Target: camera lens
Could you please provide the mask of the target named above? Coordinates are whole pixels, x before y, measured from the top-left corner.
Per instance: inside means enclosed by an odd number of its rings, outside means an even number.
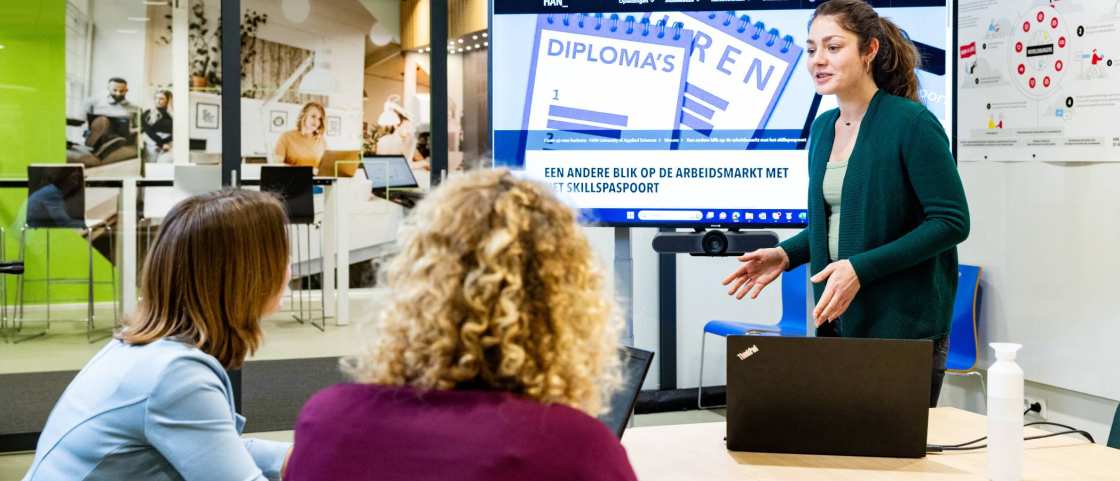
[[[724,235],[722,231],[714,230],[706,233],[702,240],[702,247],[705,254],[714,255],[723,254],[726,250],[728,245],[726,236]]]

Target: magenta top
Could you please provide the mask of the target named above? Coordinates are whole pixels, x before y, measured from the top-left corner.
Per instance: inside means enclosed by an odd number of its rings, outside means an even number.
[[[284,480],[289,481],[335,479],[344,480],[414,481],[437,480],[476,481],[527,480],[544,481],[637,481],[623,447],[606,425],[580,411],[561,405],[548,405],[504,392],[463,390],[459,391],[419,391],[411,388],[342,383],[323,390],[312,397],[302,409],[295,428],[295,443]]]

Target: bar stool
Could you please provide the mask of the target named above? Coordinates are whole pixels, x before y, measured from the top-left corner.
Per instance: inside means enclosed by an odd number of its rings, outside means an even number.
[[[46,282],[46,314],[44,331],[16,340],[17,342],[45,335],[50,328],[52,286],[56,284],[85,284],[87,288],[87,304],[86,333],[87,341],[92,342],[95,325],[94,288],[96,284],[110,284],[112,292],[114,327],[118,325],[120,317],[115,268],[111,269],[111,281],[96,281],[94,275],[94,265],[93,233],[96,228],[105,228],[109,235],[109,249],[113,251],[113,234],[110,226],[102,220],[86,220],[85,215],[85,190],[84,167],[80,165],[33,165],[28,167],[28,195],[25,220],[20,232],[19,261],[26,263],[27,235],[30,230],[44,230],[46,236],[44,278],[30,278],[25,274],[20,275],[17,287],[17,300],[18,306],[13,327],[17,333],[23,329],[26,285],[30,282]],[[51,231],[57,229],[80,229],[87,240],[87,278],[55,278],[51,276]]]
[[[261,167],[260,180],[260,190],[278,195],[283,201],[295,243],[296,258],[294,263],[293,278],[298,279],[301,287],[297,302],[292,302],[293,291],[289,290],[289,304],[297,304],[297,313],[292,318],[301,323],[307,322],[321,331],[325,331],[326,319],[322,287],[320,282],[320,301],[316,318],[309,285],[307,290],[303,288],[303,277],[311,274],[310,264],[311,252],[311,228],[316,229],[319,233],[320,257],[323,243],[321,223],[315,220],[313,195],[314,191],[312,167],[302,166],[288,166],[266,165]],[[304,255],[303,244],[306,244],[306,259]],[[301,226],[304,236],[301,242]]]
[[[7,285],[7,281],[4,276],[0,276],[0,335],[6,334],[8,326],[8,308]],[[7,260],[6,255],[6,242],[7,244],[6,232],[3,226],[0,226],[0,264],[4,264]]]

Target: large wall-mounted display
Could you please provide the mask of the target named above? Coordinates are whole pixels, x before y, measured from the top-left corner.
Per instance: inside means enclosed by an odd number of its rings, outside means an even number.
[[[1084,0],[1043,2],[1024,0],[975,0],[960,2],[957,18],[958,32],[957,54],[959,110],[961,122],[958,126],[958,151],[961,161],[1120,161],[1120,124],[1114,121],[1120,103],[1120,0]]]
[[[817,115],[835,106],[835,99],[816,95],[804,63],[808,21],[817,3],[806,1],[699,1],[688,3],[570,1],[545,3],[497,0],[492,11],[493,120],[496,165],[516,168],[549,184],[582,210],[587,222],[610,225],[733,226],[799,227],[806,221],[807,133]],[[880,13],[898,23],[915,43],[925,62],[918,74],[923,98],[942,121],[946,120],[947,12],[943,1],[894,1],[871,2]]]

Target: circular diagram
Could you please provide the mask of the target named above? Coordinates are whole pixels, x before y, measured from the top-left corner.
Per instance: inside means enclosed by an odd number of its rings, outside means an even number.
[[[1010,39],[1010,79],[1025,96],[1035,99],[1045,98],[1055,92],[1069,68],[1070,36],[1060,13],[1052,3],[1029,11],[1016,26]]]

